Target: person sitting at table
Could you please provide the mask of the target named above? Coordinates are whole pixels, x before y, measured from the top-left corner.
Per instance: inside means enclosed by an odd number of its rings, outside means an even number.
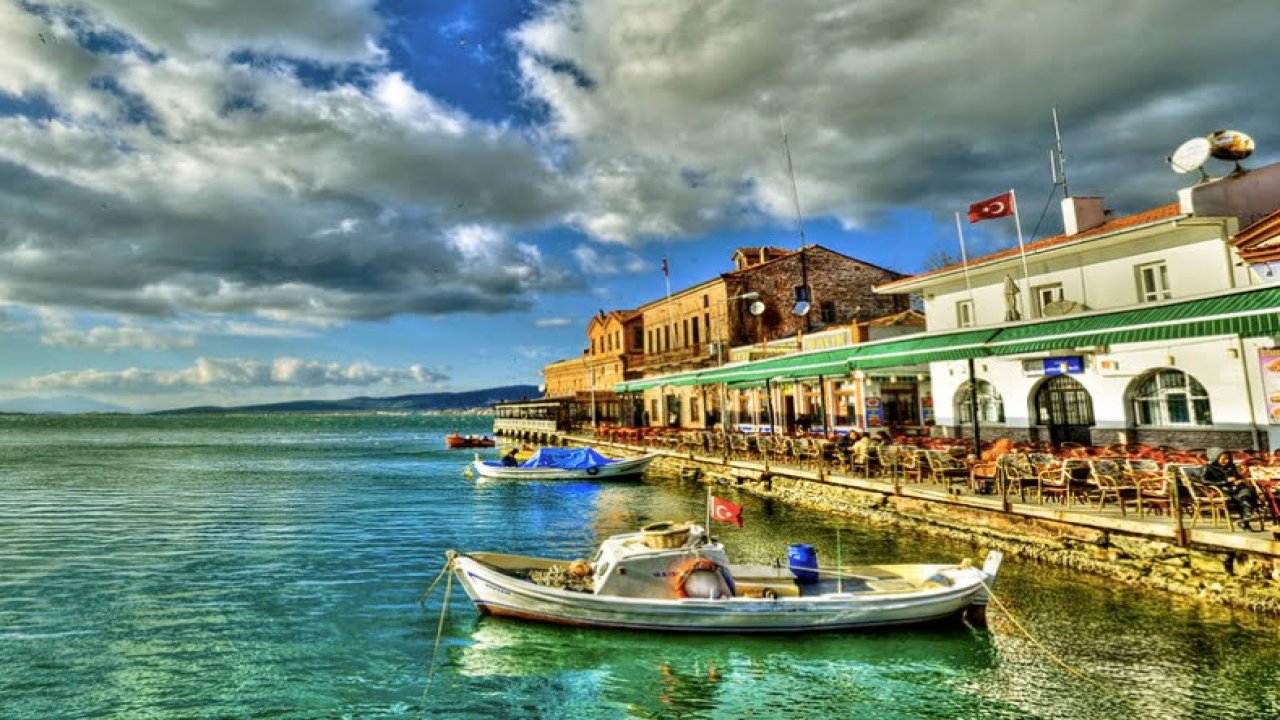
[[[1229,451],[1221,451],[1205,468],[1203,478],[1205,484],[1217,489],[1239,508],[1240,514],[1239,526],[1243,529],[1250,529],[1250,524],[1255,518],[1255,510],[1257,506],[1257,499],[1253,489],[1245,480]]]
[[[857,431],[851,429],[849,432],[838,436],[835,443],[836,449],[841,452],[847,453],[857,439],[856,435],[858,435]]]
[[[861,435],[850,447],[850,452],[853,454],[853,463],[865,463],[870,449],[876,443],[870,433],[866,433]]]

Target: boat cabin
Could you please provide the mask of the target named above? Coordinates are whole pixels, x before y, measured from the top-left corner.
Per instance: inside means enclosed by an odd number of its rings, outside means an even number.
[[[659,522],[649,525],[637,532],[613,536],[603,542],[592,561],[594,594],[635,598],[671,599],[677,597],[712,597],[733,595],[733,581],[728,571],[729,560],[722,543],[709,537],[705,527],[690,523]]]

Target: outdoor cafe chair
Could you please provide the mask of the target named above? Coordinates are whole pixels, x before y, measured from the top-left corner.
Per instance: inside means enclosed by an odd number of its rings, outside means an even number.
[[[1098,509],[1103,509],[1108,501],[1114,501],[1121,511],[1122,516],[1127,514],[1126,506],[1132,504],[1136,505],[1137,488],[1125,478],[1119,463],[1116,459],[1104,458],[1088,461],[1089,469],[1088,481],[1093,485],[1093,492],[1098,502]]]
[[[1079,458],[1064,458],[1060,464],[1047,465],[1037,473],[1037,499],[1041,504],[1048,498],[1057,498],[1069,507],[1083,496],[1090,470],[1087,460]]]
[[[937,450],[925,450],[918,453],[924,459],[920,463],[922,472],[927,471],[930,481],[941,485],[950,491],[952,485],[965,485],[970,484],[971,480],[970,470],[966,463],[953,457],[945,452]]]
[[[1215,488],[1202,482],[1204,466],[1195,464],[1178,465],[1177,470],[1182,487],[1186,494],[1188,508],[1192,521],[1192,528],[1207,511],[1215,527],[1224,522],[1229,530],[1232,525],[1226,496]]]

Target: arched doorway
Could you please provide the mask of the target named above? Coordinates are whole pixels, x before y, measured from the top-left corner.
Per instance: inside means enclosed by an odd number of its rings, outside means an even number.
[[[1066,375],[1056,375],[1042,383],[1035,396],[1035,406],[1037,423],[1048,428],[1050,441],[1056,444],[1064,442],[1075,442],[1084,445],[1091,444],[1090,428],[1095,424],[1091,397],[1088,392],[1078,381]]]

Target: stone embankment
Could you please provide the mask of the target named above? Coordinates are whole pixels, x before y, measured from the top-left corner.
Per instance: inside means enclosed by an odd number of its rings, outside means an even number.
[[[1270,532],[1233,532],[1200,524],[1186,533],[1185,545],[1176,544],[1173,523],[1166,518],[1122,517],[1117,511],[1021,502],[1003,503],[999,497],[955,495],[939,487],[919,484],[896,485],[887,481],[846,477],[813,470],[696,456],[662,450],[647,450],[661,454],[653,468],[703,482],[729,485],[740,491],[793,505],[1002,550],[1008,555],[1082,571],[1138,588],[1154,588],[1197,600],[1280,616],[1280,541]],[[573,443],[593,444],[616,453],[635,454],[637,448],[573,437]]]

